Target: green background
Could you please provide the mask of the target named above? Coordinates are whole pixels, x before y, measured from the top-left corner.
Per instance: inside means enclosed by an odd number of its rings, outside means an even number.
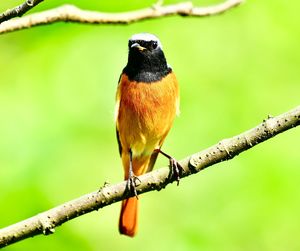
[[[4,227],[92,191],[103,185],[104,181],[115,183],[122,179],[123,173],[118,153],[113,117],[115,92],[119,75],[127,60],[127,40],[132,34],[145,31],[157,34],[164,46],[164,51],[178,78],[181,88],[181,115],[177,119],[162,149],[179,159],[254,127],[269,115],[277,115],[299,105],[300,87],[299,82],[300,44],[300,1],[289,2],[277,0],[249,0],[245,4],[218,16],[202,18],[185,18],[177,16],[139,22],[129,25],[92,25],[61,23],[0,35],[0,227]],[[201,250],[206,251],[229,250],[300,250],[299,234],[300,230],[300,199],[299,190],[300,172],[299,145],[300,129],[296,128],[253,148],[230,161],[213,166],[198,174],[181,180],[179,188],[174,183],[163,191],[144,194],[140,198],[139,234],[133,239],[119,235],[117,230],[120,202],[65,223],[51,236],[37,236],[7,247],[6,250],[144,250]],[[152,5],[153,1],[78,1],[72,2],[81,8],[116,12],[136,9]],[[30,13],[48,9],[70,1],[44,1]],[[0,6],[1,12],[23,1],[1,1]],[[167,165],[167,160],[160,157],[156,167]],[[198,5],[208,5],[217,1],[194,1]]]

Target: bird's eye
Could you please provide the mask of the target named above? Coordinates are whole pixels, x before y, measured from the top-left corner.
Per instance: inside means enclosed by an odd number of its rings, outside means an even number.
[[[128,45],[129,49],[133,43],[133,41],[131,40],[129,40]]]
[[[152,44],[152,49],[156,49],[158,45],[156,41],[153,41]]]

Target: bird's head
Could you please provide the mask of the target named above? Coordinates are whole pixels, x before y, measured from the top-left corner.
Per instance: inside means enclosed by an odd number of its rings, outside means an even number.
[[[129,40],[128,45],[129,49],[129,53],[133,53],[150,54],[157,53],[158,51],[162,51],[162,47],[161,43],[158,38],[154,35],[149,33],[141,33],[137,34],[134,34]]]
[[[151,82],[156,81],[160,79],[171,71],[171,69],[168,65],[165,56],[163,52],[161,43],[159,39],[155,35],[148,33],[138,33],[140,34],[135,34],[129,39],[128,44],[129,49],[128,62],[125,68],[124,67],[124,72],[128,75],[130,79],[146,82]]]

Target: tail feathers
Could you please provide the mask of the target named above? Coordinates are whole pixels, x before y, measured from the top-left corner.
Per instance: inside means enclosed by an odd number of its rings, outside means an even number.
[[[132,197],[123,201],[122,202],[121,212],[119,222],[119,232],[122,234],[132,237],[134,237],[137,231],[137,225],[138,201],[136,197]]]

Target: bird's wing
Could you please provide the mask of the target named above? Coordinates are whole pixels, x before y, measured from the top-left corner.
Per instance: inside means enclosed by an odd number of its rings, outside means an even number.
[[[118,145],[120,157],[122,154],[122,147],[119,136],[119,132],[117,128],[116,126],[116,134]]]
[[[118,126],[118,119],[117,121],[118,117],[120,104],[120,93],[119,89],[121,78],[122,78],[122,74],[121,74],[118,81],[118,86],[116,95],[115,110],[114,117],[116,124],[116,134],[118,145],[119,151],[120,157],[122,153],[122,146],[120,140]]]

